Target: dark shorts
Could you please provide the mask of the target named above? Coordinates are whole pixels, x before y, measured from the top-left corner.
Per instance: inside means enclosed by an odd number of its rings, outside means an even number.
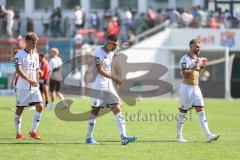
[[[40,79],[39,82],[39,88],[42,93],[43,91],[43,89],[46,84],[46,80]]]
[[[50,88],[50,92],[58,91],[56,92],[60,91],[61,85],[60,83],[62,82],[50,79],[49,86]]]

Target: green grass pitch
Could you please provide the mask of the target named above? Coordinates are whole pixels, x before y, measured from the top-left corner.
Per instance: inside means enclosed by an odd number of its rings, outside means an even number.
[[[136,160],[143,159],[149,160],[153,159],[170,160],[188,160],[192,159],[197,160],[240,160],[240,100],[205,99],[206,109],[206,114],[210,129],[212,132],[221,134],[220,140],[210,143],[205,143],[206,139],[198,123],[197,115],[193,109],[184,124],[183,134],[188,143],[177,143],[175,140],[175,122],[174,117],[177,113],[178,99],[150,99],[138,101],[136,106],[131,107],[124,104],[123,111],[127,124],[127,135],[138,135],[138,140],[134,143],[129,144],[125,146],[120,145],[120,137],[112,112],[106,115],[97,119],[94,137],[98,141],[103,145],[85,145],[86,125],[86,121],[81,122],[77,121],[73,122],[68,122],[60,120],[55,116],[54,110],[44,110],[38,131],[45,140],[39,141],[33,140],[27,137],[27,133],[31,127],[31,120],[34,111],[26,109],[23,114],[22,131],[27,139],[20,141],[15,139],[15,131],[13,121],[15,97],[0,97],[0,160],[14,160],[16,159],[23,160],[44,159],[42,160],[61,159],[71,160],[78,159],[107,159],[111,160],[118,159]],[[71,113],[78,113],[89,110],[90,99],[73,98],[74,102],[71,108]]]

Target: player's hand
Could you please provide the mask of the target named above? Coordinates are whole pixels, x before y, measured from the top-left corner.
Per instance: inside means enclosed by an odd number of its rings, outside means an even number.
[[[205,57],[200,58],[202,59],[202,65],[200,65],[204,68],[206,65],[208,61],[209,60]]]
[[[38,83],[37,82],[33,80],[29,80],[30,85],[34,87],[37,87],[38,85]]]
[[[110,79],[112,79],[114,84],[117,85],[121,85],[121,80],[117,78],[113,77]]]
[[[198,66],[202,66],[203,63],[202,58],[197,58],[196,66],[197,65]]]

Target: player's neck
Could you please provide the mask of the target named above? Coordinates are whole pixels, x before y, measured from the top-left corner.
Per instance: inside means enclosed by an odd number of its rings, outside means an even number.
[[[110,51],[107,47],[106,45],[101,48],[107,53],[111,52]]]
[[[188,54],[188,56],[192,58],[193,59],[195,59],[197,57],[195,53],[194,55],[194,53],[190,51]]]
[[[33,51],[34,50],[26,47],[24,50],[28,53],[31,54]]]

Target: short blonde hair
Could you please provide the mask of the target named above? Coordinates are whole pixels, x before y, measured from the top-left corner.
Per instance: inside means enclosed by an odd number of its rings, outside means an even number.
[[[54,56],[58,55],[59,54],[59,50],[56,48],[51,48],[50,53]]]

